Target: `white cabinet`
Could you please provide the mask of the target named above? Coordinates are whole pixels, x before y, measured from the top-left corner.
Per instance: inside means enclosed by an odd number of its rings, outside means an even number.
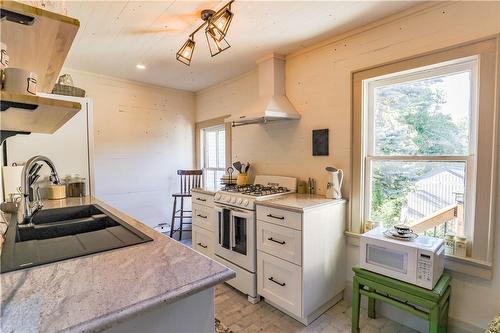
[[[192,205],[193,222],[193,226],[198,226],[207,230],[214,232],[215,230],[215,216],[214,207],[207,206],[203,205],[193,202]]]
[[[268,223],[261,221],[257,221],[257,249],[263,252],[265,252],[298,265],[301,265],[302,253],[301,247],[302,243],[302,235],[300,231]]]
[[[214,247],[213,232],[207,230],[200,227],[196,227],[193,223],[192,238],[192,248],[196,251],[201,253],[209,257],[213,257],[214,253]]]
[[[292,313],[300,316],[301,310],[301,267],[262,252],[258,254],[257,272],[258,290],[259,294],[280,307]]]
[[[193,215],[192,224],[192,249],[209,257],[214,258],[214,252],[215,240],[214,235],[215,231],[216,219],[213,203],[213,195],[203,191],[198,192],[195,188],[192,192],[192,217]]]
[[[306,209],[286,209],[267,206],[265,202],[259,203],[257,209],[257,292],[269,303],[303,323],[307,325],[336,303],[341,300],[345,286],[345,240],[344,236],[346,209],[346,204],[343,200]]]

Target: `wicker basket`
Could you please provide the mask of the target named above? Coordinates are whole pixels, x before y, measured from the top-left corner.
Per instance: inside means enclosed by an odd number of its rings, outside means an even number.
[[[65,95],[70,96],[81,97],[85,97],[85,90],[75,87],[56,83],[52,91],[52,94]]]

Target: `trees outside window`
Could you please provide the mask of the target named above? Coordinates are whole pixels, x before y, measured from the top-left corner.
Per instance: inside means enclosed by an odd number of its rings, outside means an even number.
[[[473,196],[473,186],[467,182],[474,170],[475,134],[475,97],[477,58],[468,58],[452,63],[447,63],[371,79],[364,81],[365,111],[367,126],[365,143],[366,183],[369,189],[366,194],[366,210],[367,220],[388,227],[401,223],[414,225],[443,209],[453,209],[457,219],[446,224],[437,225],[426,231],[441,237],[446,233],[465,234],[464,215],[466,211],[464,207]]]

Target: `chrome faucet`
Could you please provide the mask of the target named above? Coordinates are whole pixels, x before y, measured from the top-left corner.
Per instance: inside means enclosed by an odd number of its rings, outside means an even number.
[[[36,175],[42,165],[37,165],[37,162],[45,162],[50,167],[51,171],[50,179],[54,184],[59,184],[60,182],[54,163],[48,158],[44,156],[39,155],[31,158],[27,161],[23,168],[22,173],[21,185],[23,209],[23,217],[19,224],[30,224],[33,217],[37,212],[43,208],[39,193],[33,194],[33,203],[30,199],[30,188],[38,176]]]

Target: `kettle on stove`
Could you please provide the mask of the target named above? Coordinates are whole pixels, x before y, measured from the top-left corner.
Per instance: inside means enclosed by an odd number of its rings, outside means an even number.
[[[327,183],[326,192],[326,197],[332,199],[341,199],[342,197],[341,188],[343,180],[343,170],[334,168],[335,167],[326,167],[326,171],[329,172],[329,182]]]

